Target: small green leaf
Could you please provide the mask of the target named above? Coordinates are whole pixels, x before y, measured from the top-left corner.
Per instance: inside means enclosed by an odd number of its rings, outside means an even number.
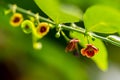
[[[61,6],[58,1],[59,0],[34,0],[35,2],[42,11],[43,9],[43,13],[44,11],[51,19],[55,21],[55,23],[65,23],[74,22],[78,22],[82,17],[81,18],[81,13],[77,10],[76,9],[72,9],[72,12],[71,9],[69,9],[65,7],[64,8],[62,7]]]
[[[90,31],[102,33],[109,33],[107,34],[111,33],[120,32],[120,12],[117,10],[113,8],[107,6],[103,6],[98,5],[94,6],[93,6],[89,8],[88,8],[84,15],[84,23],[87,30]]]
[[[106,71],[107,69],[108,62],[107,61],[107,51],[102,41],[100,40],[95,38],[94,42],[91,38],[90,36],[89,39],[90,43],[97,47],[99,50],[99,51],[95,56],[91,58],[97,65],[101,70]],[[87,40],[83,34],[76,32],[70,32],[70,36],[76,38],[80,40],[80,44],[84,47],[86,46],[87,43],[88,45]]]

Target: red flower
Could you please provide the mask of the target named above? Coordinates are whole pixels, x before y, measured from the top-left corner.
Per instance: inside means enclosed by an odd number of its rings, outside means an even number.
[[[75,50],[76,48],[77,50],[77,43],[80,41],[76,39],[72,39],[72,41],[71,39],[67,46],[65,50],[66,52],[70,52]]]
[[[81,48],[81,53],[84,57],[85,56],[89,58],[93,57],[97,52],[98,54],[99,49],[94,46],[91,44],[87,44],[87,47],[82,49]]]

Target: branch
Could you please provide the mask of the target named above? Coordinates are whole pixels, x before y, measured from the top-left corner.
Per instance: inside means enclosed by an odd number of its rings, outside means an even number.
[[[76,27],[70,26],[65,25],[61,24],[61,28],[64,30],[66,30],[78,32],[84,34],[86,34],[86,30],[84,28],[77,26]],[[102,36],[100,36],[92,32],[87,32],[87,35],[92,36],[96,38],[100,39],[104,41],[110,42],[110,43],[119,47],[120,47],[120,43],[114,41]],[[36,14],[34,13],[24,9],[17,6],[16,5],[16,10],[22,13],[32,16],[36,18]],[[54,25],[56,25],[56,23],[55,23],[51,20],[43,17],[39,15],[38,18],[39,19],[45,21]],[[13,6],[14,5],[9,4],[8,6],[12,11]]]

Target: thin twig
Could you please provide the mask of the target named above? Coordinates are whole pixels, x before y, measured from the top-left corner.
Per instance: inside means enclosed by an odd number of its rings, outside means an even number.
[[[78,32],[84,34],[86,33],[85,29],[79,26],[74,27],[61,24],[61,28],[64,30],[66,30]],[[87,32],[87,35],[92,36],[96,38],[100,39],[104,41],[110,42],[110,43],[119,47],[120,47],[120,44],[117,42],[111,40],[105,37],[101,36],[98,35],[92,32]],[[36,17],[36,14],[32,12],[28,12],[28,10],[26,10],[17,6],[16,10],[23,13],[31,16]],[[39,15],[39,19],[45,21],[54,25],[56,25],[52,20],[45,18]],[[11,10],[12,9],[13,5],[9,4],[8,6]]]

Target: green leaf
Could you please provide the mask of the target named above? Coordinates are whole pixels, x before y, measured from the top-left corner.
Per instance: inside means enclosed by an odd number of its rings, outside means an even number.
[[[84,23],[87,30],[90,31],[102,33],[109,33],[107,34],[111,33],[120,32],[120,12],[117,10],[113,8],[105,6],[95,5],[97,6],[93,6],[89,8],[88,8],[84,15]]]
[[[105,47],[103,42],[100,40],[95,38],[95,41],[92,40],[90,36],[89,39],[90,43],[97,47],[99,50],[99,51],[95,56],[91,58],[97,65],[101,70],[106,71],[108,66],[106,65],[108,65],[107,58],[107,51]],[[76,38],[80,40],[80,44],[84,47],[86,46],[87,43],[88,45],[87,40],[84,36],[83,34],[76,32],[70,32],[70,36],[74,38]]]
[[[34,0],[35,2],[41,10],[47,14],[51,19],[55,21],[55,23],[65,23],[74,22],[78,22],[81,18],[81,14],[78,10],[78,9],[75,8],[74,10],[72,6],[72,9],[70,6],[69,8],[71,9],[68,9],[68,8],[64,6],[64,9],[62,5],[62,8],[60,4],[58,1],[59,0]]]

